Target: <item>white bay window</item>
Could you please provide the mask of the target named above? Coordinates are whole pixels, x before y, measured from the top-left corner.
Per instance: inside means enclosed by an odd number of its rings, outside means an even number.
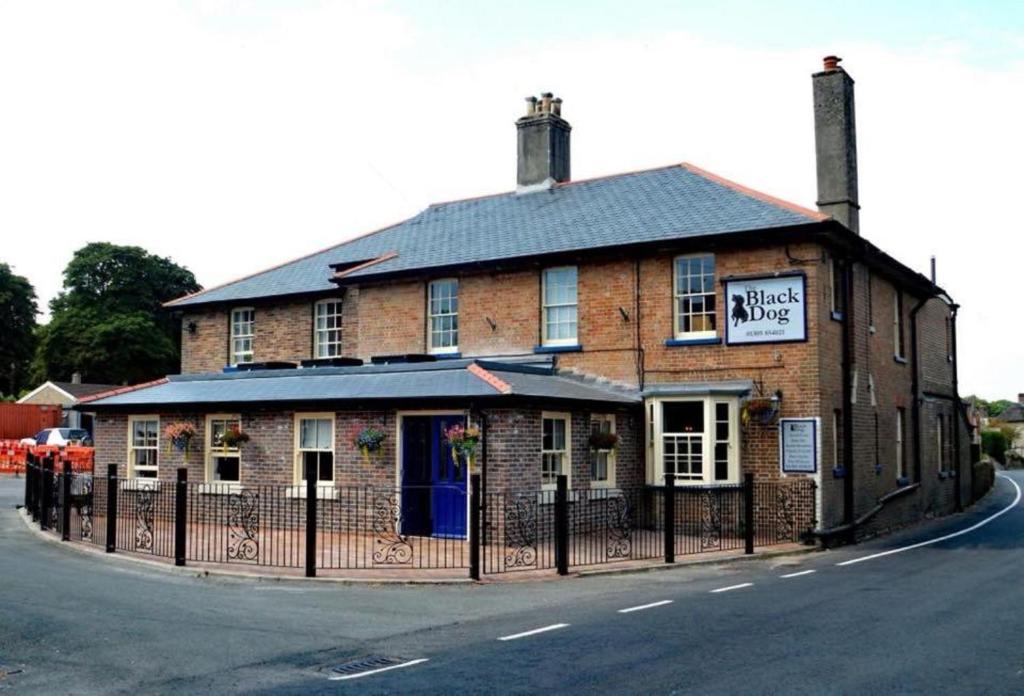
[[[736,483],[740,482],[739,459],[738,398],[734,396],[672,397],[652,397],[647,407],[649,456],[648,483],[663,485],[665,473],[675,474],[676,485],[694,485]]]

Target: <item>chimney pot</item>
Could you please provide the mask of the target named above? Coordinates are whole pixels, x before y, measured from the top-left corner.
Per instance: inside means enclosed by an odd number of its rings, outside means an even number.
[[[824,68],[825,71],[830,71],[837,70],[842,59],[839,57],[834,55],[830,55],[823,58]]]
[[[71,380],[73,384],[80,384],[82,379],[81,373],[76,371],[72,375]]]
[[[555,98],[552,102],[552,113],[556,116],[561,116],[561,110],[562,98]]]
[[[536,114],[537,98],[533,96],[526,97],[527,107],[527,116],[531,116]]]

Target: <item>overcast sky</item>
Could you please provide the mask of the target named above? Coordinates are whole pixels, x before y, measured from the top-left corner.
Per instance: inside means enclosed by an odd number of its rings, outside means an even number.
[[[815,192],[810,75],[828,53],[840,54],[856,85],[862,233],[908,265],[926,273],[932,253],[938,257],[939,281],[960,303],[961,392],[1009,398],[1024,390],[1021,308],[1021,165],[1024,155],[1024,2],[994,2],[868,2],[663,2],[494,2],[488,11],[478,2],[331,2],[271,0],[60,2],[0,0],[0,258],[35,284],[43,308],[61,287],[61,271],[75,249],[93,240],[135,244],[189,267],[204,286],[214,285],[410,216],[430,203],[511,189],[515,181],[515,119],[523,113],[525,96],[549,90],[564,98],[563,114],[572,122],[574,179],[686,161],[780,197],[813,207]]]

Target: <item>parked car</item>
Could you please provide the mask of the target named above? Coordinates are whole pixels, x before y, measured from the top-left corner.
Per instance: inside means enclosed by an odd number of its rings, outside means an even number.
[[[60,446],[75,445],[92,446],[92,439],[88,431],[84,429],[60,428],[46,428],[32,437],[24,438],[19,443],[30,446],[37,445],[53,445]]]

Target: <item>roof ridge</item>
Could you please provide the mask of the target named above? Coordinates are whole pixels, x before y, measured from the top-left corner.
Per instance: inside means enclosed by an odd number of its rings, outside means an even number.
[[[495,389],[500,393],[506,395],[512,393],[512,387],[506,382],[479,365],[478,363],[474,362],[467,366],[466,370]]]
[[[687,162],[683,162],[679,166],[692,173],[713,182],[765,203],[770,204],[788,211],[807,216],[817,221],[823,221],[831,218],[831,216],[757,190],[743,185]]]

